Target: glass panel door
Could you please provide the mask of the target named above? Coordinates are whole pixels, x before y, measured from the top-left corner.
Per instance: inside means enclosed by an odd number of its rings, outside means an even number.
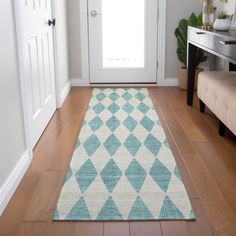
[[[141,68],[145,67],[145,0],[102,0],[102,35],[103,57],[103,68]]]
[[[158,0],[88,0],[88,7],[89,13],[88,17],[89,23],[89,37],[90,83],[155,83],[156,81],[157,49],[157,10]]]

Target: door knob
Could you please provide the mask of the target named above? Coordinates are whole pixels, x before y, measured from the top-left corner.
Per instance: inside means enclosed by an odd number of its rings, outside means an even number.
[[[51,25],[54,26],[56,25],[56,19],[55,18],[52,20],[49,19],[48,21],[48,25],[51,26]]]
[[[92,10],[90,13],[90,14],[92,17],[96,17],[98,14],[99,13],[95,10]]]

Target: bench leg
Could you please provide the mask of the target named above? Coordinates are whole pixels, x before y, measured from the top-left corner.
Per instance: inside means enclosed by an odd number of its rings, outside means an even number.
[[[226,127],[224,123],[219,120],[219,134],[220,136],[224,136],[225,135]]]
[[[200,100],[199,99],[200,105],[200,112],[203,113],[205,112],[205,104]]]

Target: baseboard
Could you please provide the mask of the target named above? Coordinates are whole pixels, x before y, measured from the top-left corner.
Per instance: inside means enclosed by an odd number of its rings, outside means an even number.
[[[70,91],[71,87],[71,81],[68,81],[64,88],[63,89],[60,96],[60,108],[62,106],[64,102]]]
[[[9,176],[3,185],[0,189],[0,217],[14,193],[23,177],[27,170],[31,162],[32,158],[29,151],[27,150],[22,156]]]
[[[179,86],[178,78],[165,78],[164,83],[163,87],[164,86],[171,86],[176,87],[174,86]]]
[[[72,78],[70,79],[71,83],[71,86],[74,87],[85,87],[89,86],[89,83],[85,80],[81,78]]]
[[[91,85],[86,81],[82,79],[76,78],[71,78],[71,86],[74,87],[86,87]],[[166,78],[164,81],[164,85],[162,86],[179,86],[178,79],[179,78]],[[145,86],[155,86],[157,85],[152,85],[148,84]],[[91,86],[95,87],[97,86],[94,84]],[[98,86],[103,86],[102,84],[98,84],[100,85],[96,85]],[[133,83],[131,86],[135,86]],[[119,84],[118,86],[123,86]],[[139,85],[137,84],[137,86],[141,86]],[[107,86],[107,85],[108,84],[104,85]],[[115,86],[114,84],[113,86]],[[143,84],[142,86],[144,86]]]

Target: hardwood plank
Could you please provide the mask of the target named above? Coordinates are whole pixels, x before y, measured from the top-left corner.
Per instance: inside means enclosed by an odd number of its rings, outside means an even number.
[[[190,236],[190,233],[186,222],[184,221],[162,221],[161,224],[163,236],[178,236],[176,235],[185,236]]]
[[[16,236],[39,236],[46,235],[45,229],[46,229],[48,225],[47,222],[25,222],[21,224],[16,234]]]
[[[16,236],[49,236],[53,235],[60,236],[74,236],[75,227],[75,223],[71,222],[23,222],[20,226],[18,231],[17,232]]]
[[[104,236],[128,236],[130,235],[129,231],[130,231],[129,227],[129,223],[127,222],[105,222],[104,225]]]
[[[103,236],[104,230],[104,223],[102,222],[78,222],[80,223],[76,223],[75,228],[74,236],[95,236],[93,235],[99,236]]]
[[[45,172],[43,172],[39,182],[36,187],[33,195],[28,205],[28,208],[25,215],[24,220],[25,221],[48,221],[48,220],[51,215],[51,209],[53,209],[55,201],[57,190],[58,192],[59,187],[58,187],[62,181],[64,177],[61,172],[49,171]]]
[[[162,236],[162,234],[160,222],[156,221],[152,221],[154,222],[130,222],[130,236]]]
[[[204,209],[202,208],[202,204],[200,199],[191,199],[191,203],[193,207],[196,218],[196,220],[194,221],[187,221],[187,223],[190,233],[191,236],[214,236],[215,234],[213,230],[211,225],[210,225],[209,221],[206,217],[205,212],[204,214]]]
[[[174,112],[176,116],[177,120],[178,120],[182,127],[189,139],[190,140],[194,142],[202,142],[206,141],[206,139],[202,132],[200,130],[191,118],[187,111],[183,110],[174,110]],[[172,101],[171,99],[172,103],[174,103],[173,100]]]
[[[201,200],[202,205],[207,217],[212,225],[215,231],[220,235],[236,235],[236,228],[234,222],[236,222],[235,216],[225,200],[223,196],[217,187],[212,177],[205,166],[202,162],[198,154],[187,153],[182,154],[185,161],[193,178],[195,185],[198,189]]]

